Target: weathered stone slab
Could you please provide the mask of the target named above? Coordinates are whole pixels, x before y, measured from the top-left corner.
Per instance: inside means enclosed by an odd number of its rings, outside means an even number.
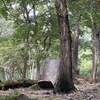
[[[51,81],[54,86],[55,83],[57,78],[59,67],[60,62],[60,58],[46,58],[43,63],[43,66],[41,74],[41,80],[47,81]]]

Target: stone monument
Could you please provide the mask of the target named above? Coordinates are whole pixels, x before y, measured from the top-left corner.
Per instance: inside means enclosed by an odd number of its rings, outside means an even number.
[[[47,88],[50,87],[52,87],[52,89],[56,81],[58,74],[59,70],[58,72],[60,63],[60,58],[46,58],[43,63],[43,66],[41,72],[41,80],[39,82],[40,84],[39,84],[41,88],[41,85],[44,86],[47,86]],[[51,85],[51,83],[52,83],[52,84]],[[46,85],[44,85],[44,84],[45,84]],[[53,83],[53,86],[52,85]],[[49,85],[50,85],[50,86],[49,87]]]

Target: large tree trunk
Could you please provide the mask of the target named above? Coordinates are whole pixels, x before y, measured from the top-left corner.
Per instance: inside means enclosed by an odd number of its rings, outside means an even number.
[[[76,20],[75,25],[74,38],[74,43],[73,56],[72,64],[74,71],[74,72],[78,74],[79,73],[77,68],[78,58],[78,51],[79,37],[79,25],[78,14],[75,16],[77,17]]]
[[[58,83],[57,81],[56,90],[58,92],[67,92],[71,90],[74,90],[75,89],[72,79],[72,60],[71,55],[72,57],[71,52],[71,37],[69,25],[68,16],[67,9],[66,0],[55,0],[56,11],[57,13],[59,27],[60,35],[60,56],[61,60],[59,70]]]

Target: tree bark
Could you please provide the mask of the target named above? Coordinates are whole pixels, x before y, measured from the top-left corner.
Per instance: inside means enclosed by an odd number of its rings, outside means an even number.
[[[91,72],[92,82],[96,82],[96,76],[97,68],[97,64],[99,59],[98,55],[99,56],[98,43],[97,39],[98,40],[96,33],[96,29],[92,28],[92,40],[93,44],[92,42],[92,47],[93,51],[92,49],[93,55],[92,68],[92,74]]]
[[[92,25],[91,29],[92,27],[92,49],[93,57],[92,66],[92,70],[91,74],[92,82],[96,82],[96,78],[97,66],[98,61],[99,57],[97,56],[99,56],[98,45],[98,39],[96,33],[97,35],[97,24],[95,23],[95,19],[93,13],[92,13],[94,2],[94,0],[90,0],[90,13],[91,11],[90,16],[89,14],[92,24],[90,25]]]
[[[3,80],[6,80],[5,71],[3,67],[1,70]]]
[[[72,79],[72,60],[71,55],[72,57],[71,52],[71,35],[69,25],[68,16],[67,9],[66,0],[55,0],[56,12],[57,12],[58,22],[60,34],[60,59],[61,59],[60,63],[59,72],[58,81],[56,87],[56,91],[60,93],[61,92],[70,92],[68,91],[73,90],[75,89]]]
[[[34,59],[33,62],[32,66],[30,66],[30,79],[32,80],[34,76]]]
[[[34,80],[40,80],[40,63],[37,59],[36,62],[36,68],[34,74]]]
[[[78,14],[77,12],[75,25],[74,38],[74,45],[73,54],[72,65],[75,73],[79,73],[76,71],[78,71],[77,67],[78,59],[78,52],[79,38],[79,25]]]

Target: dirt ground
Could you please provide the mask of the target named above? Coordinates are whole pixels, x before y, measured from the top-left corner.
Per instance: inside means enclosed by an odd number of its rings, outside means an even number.
[[[91,84],[83,79],[82,78],[78,80],[81,81],[79,82],[81,83],[74,86],[78,89],[75,91],[70,93],[64,94],[53,94],[53,91],[51,90],[45,90],[39,89],[41,90],[35,90],[30,87],[28,88],[23,88],[13,89],[15,90],[10,89],[6,91],[0,90],[0,96],[7,96],[18,92],[19,93],[27,95],[29,98],[32,98],[32,100],[100,100],[100,83]],[[36,99],[33,99],[34,98]]]

